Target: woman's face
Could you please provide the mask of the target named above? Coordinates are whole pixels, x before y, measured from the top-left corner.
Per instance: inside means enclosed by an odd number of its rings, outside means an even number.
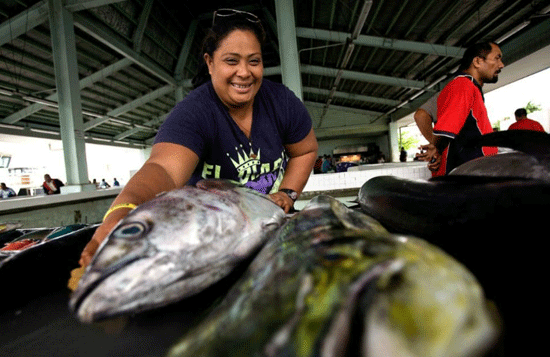
[[[207,54],[204,55],[212,80],[213,87],[221,100],[227,107],[242,107],[253,104],[253,100],[261,85],[263,74],[263,66],[261,50],[261,46],[254,33],[250,31],[235,30],[230,33],[220,42],[219,46],[214,52],[212,57]]]

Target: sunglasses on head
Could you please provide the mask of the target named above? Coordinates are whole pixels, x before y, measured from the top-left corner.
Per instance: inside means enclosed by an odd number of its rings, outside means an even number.
[[[245,19],[253,23],[259,23],[261,22],[259,18],[255,15],[251,13],[243,11],[232,9],[224,8],[222,9],[218,9],[218,10],[214,12],[212,23],[212,26],[214,26],[217,17],[224,18],[225,18],[237,15],[241,16]]]

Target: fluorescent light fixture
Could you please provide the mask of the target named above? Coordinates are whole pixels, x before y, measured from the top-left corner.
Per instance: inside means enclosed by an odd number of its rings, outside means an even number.
[[[33,128],[30,128],[31,131],[39,133],[54,135],[60,135],[60,133],[58,132],[46,130]]]
[[[518,25],[499,38],[494,42],[499,43],[500,43],[505,40],[512,36],[530,24],[530,22],[531,21],[527,20]]]
[[[6,128],[9,129],[23,130],[26,128],[24,127],[15,125],[0,123],[0,127]]]

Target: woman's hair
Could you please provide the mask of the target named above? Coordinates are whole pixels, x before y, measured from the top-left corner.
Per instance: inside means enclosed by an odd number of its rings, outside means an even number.
[[[196,88],[210,80],[208,68],[204,59],[204,54],[207,53],[212,57],[214,52],[219,46],[220,42],[228,36],[232,31],[237,30],[250,31],[254,33],[262,48],[264,44],[266,35],[264,30],[260,22],[253,22],[243,15],[239,13],[236,13],[232,16],[215,18],[215,21],[213,25],[208,31],[203,41],[199,57],[199,66],[198,71],[192,80],[193,88]]]

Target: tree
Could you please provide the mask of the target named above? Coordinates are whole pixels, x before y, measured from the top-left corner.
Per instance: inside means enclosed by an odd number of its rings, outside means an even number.
[[[410,134],[410,133],[406,131],[402,131],[400,132],[399,143],[399,148],[403,147],[406,151],[417,146],[419,141]]]
[[[532,103],[532,101],[529,101],[525,107],[527,114],[529,114],[538,111],[542,110],[542,107],[539,105]]]

